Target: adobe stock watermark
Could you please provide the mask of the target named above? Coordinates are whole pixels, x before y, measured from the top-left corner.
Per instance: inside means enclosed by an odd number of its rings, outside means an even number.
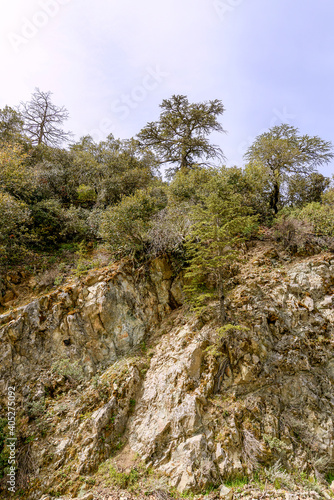
[[[213,0],[212,4],[215,11],[221,21],[225,19],[226,15],[231,13],[232,12],[243,3],[244,3],[244,0]]]
[[[16,489],[16,475],[17,471],[16,448],[16,444],[17,440],[16,433],[16,399],[15,386],[9,386],[8,389],[7,417],[8,423],[8,434],[6,441],[6,445],[9,451],[8,458],[7,488],[11,493],[15,493]]]
[[[273,116],[268,125],[268,129],[264,128],[259,131],[255,137],[249,137],[243,142],[239,144],[238,151],[238,155],[244,155],[247,151],[249,147],[253,144],[257,136],[261,135],[267,132],[271,128],[282,123],[291,125],[296,117],[296,116],[288,112],[287,108],[285,107],[281,110],[273,109]]]
[[[22,18],[22,23],[19,32],[10,32],[8,35],[8,39],[12,47],[16,53],[32,39],[37,35],[39,31],[47,25],[51,19],[57,16],[62,6],[69,4],[73,0],[40,0],[39,3],[40,9],[33,14],[30,19],[26,17]]]
[[[117,121],[124,121],[131,115],[132,111],[136,109],[147,99],[151,92],[155,91],[170,74],[162,70],[158,65],[146,67],[146,72],[139,84],[135,85],[129,92],[121,94],[117,99],[113,100],[110,106],[110,114],[101,119],[97,128],[89,131],[88,133],[94,140],[98,142],[114,131]]]

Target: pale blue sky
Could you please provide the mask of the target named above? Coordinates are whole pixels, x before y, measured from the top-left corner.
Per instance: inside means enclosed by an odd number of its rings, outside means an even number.
[[[227,133],[213,139],[222,146],[228,165],[243,164],[242,155],[257,135],[283,121],[298,127],[301,131],[334,142],[333,116],[334,112],[334,4],[333,0],[168,0],[162,2],[151,0],[14,0],[1,4],[0,11],[1,44],[0,51],[2,72],[0,106],[18,104],[20,100],[28,100],[35,87],[53,91],[53,103],[66,106],[72,117],[66,125],[79,137],[90,132],[96,139],[103,139],[110,131],[117,137],[125,138],[133,136],[148,122],[158,118],[160,101],[174,94],[186,94],[191,102],[220,98],[226,109],[221,121]],[[322,171],[328,175],[334,172],[334,164]]]

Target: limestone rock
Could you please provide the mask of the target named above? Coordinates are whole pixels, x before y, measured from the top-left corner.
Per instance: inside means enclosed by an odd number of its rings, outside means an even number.
[[[229,488],[224,485],[222,485],[220,489],[220,497],[224,499],[225,500],[232,500],[233,498],[233,491]]]
[[[88,493],[83,496],[79,498],[75,499],[76,500],[94,500],[94,496],[93,493]]]

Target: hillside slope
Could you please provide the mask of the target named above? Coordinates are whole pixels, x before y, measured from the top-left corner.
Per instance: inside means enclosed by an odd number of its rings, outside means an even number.
[[[95,499],[121,498],[117,488],[130,491],[151,494],[151,498],[170,498],[166,492],[202,492],[225,482],[233,487],[235,497],[256,498],[262,484],[269,490],[261,493],[262,498],[283,498],[289,491],[301,498],[330,497],[329,481],[334,471],[333,411],[334,403],[334,257],[329,253],[289,260],[272,246],[261,243],[246,256],[238,274],[230,279],[227,303],[228,328],[218,335],[214,303],[198,318],[184,304],[180,276],[175,277],[167,260],[157,258],[144,272],[135,274],[123,265],[91,271],[86,278],[72,280],[52,293],[40,296],[27,305],[0,315],[0,384],[2,408],[6,408],[8,386],[16,386],[18,448],[20,465],[17,479],[21,487],[27,486],[24,498],[37,500],[54,497],[73,498],[91,491]],[[253,493],[237,491],[246,476],[257,480]]]

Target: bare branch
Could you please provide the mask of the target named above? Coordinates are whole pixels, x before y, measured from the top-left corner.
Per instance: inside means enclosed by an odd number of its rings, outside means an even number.
[[[43,144],[55,147],[61,146],[63,142],[68,141],[73,134],[70,132],[65,132],[61,127],[65,121],[69,118],[69,114],[64,106],[58,107],[51,102],[52,93],[50,91],[46,92],[42,92],[38,87],[32,95],[31,101],[25,103],[21,101],[19,110],[24,121],[24,131],[35,145]]]

